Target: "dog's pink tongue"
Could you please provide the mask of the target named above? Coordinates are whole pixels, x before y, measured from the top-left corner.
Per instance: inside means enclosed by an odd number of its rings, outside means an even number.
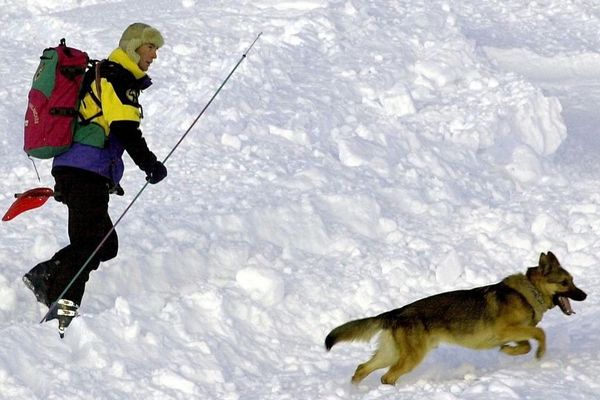
[[[567,315],[571,315],[575,313],[571,307],[569,299],[566,297],[559,297],[559,301],[561,310]]]

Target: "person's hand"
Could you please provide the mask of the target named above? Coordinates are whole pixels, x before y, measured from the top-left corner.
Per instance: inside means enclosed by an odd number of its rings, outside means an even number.
[[[123,196],[125,192],[124,193],[124,189],[119,185],[121,184],[117,184],[115,185],[111,185],[109,188],[109,194],[115,194],[118,196]]]
[[[58,202],[65,203],[66,205],[62,189],[62,185],[57,182],[54,187],[53,194],[54,199]]]
[[[151,184],[155,184],[159,182],[164,179],[167,175],[167,170],[163,163],[157,160],[146,172],[146,181]]]

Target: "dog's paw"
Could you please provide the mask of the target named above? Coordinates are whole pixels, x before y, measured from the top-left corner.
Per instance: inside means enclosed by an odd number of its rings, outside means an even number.
[[[538,360],[542,358],[545,354],[546,350],[545,345],[540,345],[537,350],[536,353],[536,357]]]
[[[392,376],[391,374],[387,373],[383,375],[380,380],[382,384],[391,385],[395,385],[398,378],[397,376]]]
[[[531,346],[529,341],[520,341],[513,345],[509,344],[505,344],[500,347],[500,351],[508,355],[514,356],[526,354],[531,350]]]

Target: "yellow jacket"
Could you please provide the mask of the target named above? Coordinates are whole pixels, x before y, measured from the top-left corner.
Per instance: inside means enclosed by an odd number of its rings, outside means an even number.
[[[100,96],[98,96],[98,88],[94,80],[91,85],[91,91],[86,94],[80,104],[79,111],[81,119],[89,123],[80,125],[76,131],[74,140],[77,142],[103,148],[105,139],[110,133],[110,125],[115,121],[131,121],[139,123],[142,117],[142,108],[138,101],[139,91],[128,86],[134,82],[123,82],[123,77],[107,71],[108,77],[101,73],[100,84]],[[121,48],[117,48],[109,55],[108,60],[118,64],[130,72],[135,80],[142,80],[148,77],[127,55]],[[105,69],[101,64],[101,72]],[[100,105],[94,98],[99,100]],[[103,131],[98,130],[99,126]]]
[[[116,184],[121,178],[124,170],[122,155],[125,150],[142,171],[148,171],[158,159],[149,149],[139,128],[140,121],[143,116],[142,108],[138,101],[139,92],[151,85],[151,80],[122,49],[118,48],[110,54],[107,60],[101,62],[95,72],[100,74],[99,81],[93,80],[84,85],[86,92],[81,101],[79,108],[80,117],[75,130],[74,142],[69,150],[54,158],[53,166],[73,167],[90,171],[106,177]],[[88,76],[94,78],[93,74]]]

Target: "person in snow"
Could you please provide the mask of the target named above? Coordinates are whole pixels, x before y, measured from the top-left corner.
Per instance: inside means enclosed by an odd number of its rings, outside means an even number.
[[[88,71],[83,89],[88,91],[83,97],[79,109],[79,122],[74,135],[74,143],[68,151],[56,157],[53,162],[52,174],[55,179],[55,199],[68,206],[68,232],[70,243],[55,254],[50,260],[39,263],[23,277],[24,282],[34,293],[38,301],[49,307],[57,303],[47,319],[58,319],[61,336],[75,315],[81,302],[90,272],[97,269],[100,263],[115,258],[118,250],[118,239],[108,212],[109,193],[124,194],[119,184],[124,170],[122,156],[125,151],[140,169],[146,173],[146,180],[153,185],[167,177],[167,169],[149,149],[140,129],[140,122],[143,115],[142,108],[138,101],[139,93],[152,84],[147,72],[157,55],[157,51],[164,43],[163,37],[158,30],[144,23],[134,23],[125,29],[117,47],[99,66]],[[98,250],[78,277],[73,279],[95,250]]]

